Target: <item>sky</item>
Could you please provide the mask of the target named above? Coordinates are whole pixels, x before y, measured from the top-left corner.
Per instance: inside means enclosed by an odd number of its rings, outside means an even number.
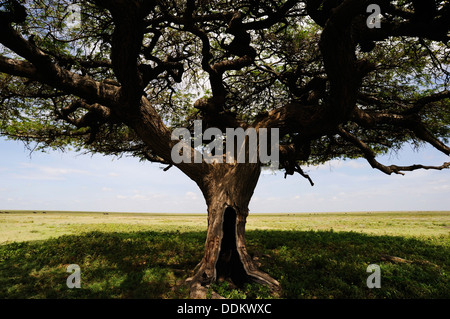
[[[182,213],[206,213],[206,204],[196,184],[174,167],[165,172],[160,164],[144,163],[130,157],[115,158],[98,155],[82,155],[71,152],[30,153],[21,142],[10,141],[0,138],[0,210],[73,211]],[[406,176],[396,175],[389,176],[372,168],[364,159],[347,161],[334,160],[323,165],[303,168],[316,184],[312,187],[301,175],[288,176],[285,180],[283,171],[273,172],[266,171],[262,174],[249,207],[251,213],[299,213],[322,212],[385,211],[411,211],[450,210],[450,170],[439,171],[425,170],[406,172]],[[384,164],[408,165],[413,164],[441,165],[450,158],[431,148],[426,148],[418,153],[408,146],[398,154],[378,158]]]

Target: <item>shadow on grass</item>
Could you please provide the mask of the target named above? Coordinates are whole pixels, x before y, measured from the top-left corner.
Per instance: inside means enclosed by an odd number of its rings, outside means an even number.
[[[0,298],[185,298],[190,294],[184,282],[202,257],[205,237],[205,232],[146,232],[112,233],[92,232],[81,235],[71,235],[43,241],[7,244],[0,246]],[[373,236],[350,232],[314,231],[247,231],[248,249],[262,269],[281,282],[283,289],[282,298],[450,298],[450,248],[443,240],[432,241],[386,236]],[[369,275],[366,271],[368,264],[378,264],[381,269],[381,289],[367,289],[366,280]],[[66,271],[68,264],[78,264],[81,269],[81,289],[69,289],[65,282],[69,275]],[[253,288],[251,292],[242,292],[239,297],[268,297]]]

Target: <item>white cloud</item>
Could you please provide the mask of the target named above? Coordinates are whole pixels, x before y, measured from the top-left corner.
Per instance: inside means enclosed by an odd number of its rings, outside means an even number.
[[[186,199],[191,200],[197,200],[198,198],[197,194],[193,192],[189,192],[191,191],[187,192],[186,191],[185,197]]]
[[[131,195],[117,195],[116,198],[119,199],[124,199],[134,201],[147,201],[165,198],[167,196],[164,194],[156,193],[142,194],[136,191],[130,191],[135,194]]]
[[[81,174],[86,175],[91,175],[90,171],[68,168],[62,168],[46,166],[38,165],[30,163],[20,163],[19,168],[19,173],[12,174],[14,178],[18,179],[33,180],[65,180],[65,177],[71,175],[77,175]]]
[[[135,194],[137,195],[134,195],[130,198],[133,200],[149,200],[151,199],[147,196],[146,196],[139,194]]]
[[[432,189],[436,191],[449,191],[450,189],[450,185],[441,185],[439,186],[434,186]]]

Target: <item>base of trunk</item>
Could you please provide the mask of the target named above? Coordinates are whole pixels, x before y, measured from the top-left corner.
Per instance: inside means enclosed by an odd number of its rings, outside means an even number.
[[[209,284],[204,276],[202,276],[200,270],[195,276],[187,279],[186,282],[190,288],[190,298],[195,299],[206,299],[208,296],[208,289],[210,285],[213,281],[209,279]],[[273,294],[280,295],[281,293],[281,286],[278,281],[277,281],[262,271],[257,270],[246,274],[246,282],[254,282],[265,285],[269,287]],[[212,299],[225,299],[225,298],[216,293],[215,291],[210,292]]]
[[[269,286],[274,293],[281,293],[281,287],[279,282],[257,268],[247,251],[244,237],[245,225],[245,218],[239,218],[234,208],[228,206],[224,211],[221,226],[221,236],[212,236],[208,235],[207,241],[205,251],[205,256],[202,261],[196,268],[196,274],[187,280],[190,286],[190,297],[196,299],[205,299],[207,296],[208,288],[211,283],[218,281],[227,281],[237,288],[243,287],[245,283],[255,282],[261,284]],[[222,297],[216,293],[212,291],[212,297],[214,300]]]
[[[240,275],[239,277],[239,281],[232,277],[224,277],[218,278],[218,282],[227,281],[234,285],[238,288],[242,287],[244,283],[249,283],[253,282],[268,286],[273,294],[280,295],[281,293],[281,286],[279,282],[271,277],[267,274],[259,270],[252,264],[251,266],[252,270],[245,272],[244,276]],[[200,263],[199,268],[193,277],[187,279],[186,282],[190,288],[190,298],[195,299],[206,299],[207,297],[210,284],[216,281],[216,280],[207,276],[204,270],[205,266]],[[224,299],[224,298],[212,290],[211,295],[211,299]],[[236,283],[242,284],[240,286]],[[244,268],[248,267],[242,266]]]

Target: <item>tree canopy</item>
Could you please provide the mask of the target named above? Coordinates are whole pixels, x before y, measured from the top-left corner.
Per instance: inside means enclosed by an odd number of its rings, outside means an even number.
[[[1,5],[0,64],[1,134],[16,139],[37,143],[40,149],[69,147],[116,155],[127,153],[147,160],[171,164],[167,151],[161,151],[156,144],[167,143],[167,132],[177,127],[192,127],[193,120],[202,119],[205,127],[278,127],[281,131],[281,163],[287,174],[302,170],[299,165],[322,162],[338,157],[348,158],[365,157],[373,167],[389,174],[423,167],[419,165],[407,167],[386,166],[376,161],[376,155],[400,148],[404,143],[429,144],[448,155],[450,150],[446,144],[450,135],[448,18],[450,6],[446,1],[194,1],[165,0],[103,1],[36,0],[32,1],[4,1]],[[378,4],[381,9],[380,28],[370,28],[367,24],[369,2]],[[137,109],[144,104],[140,100],[145,100],[145,108],[151,123],[133,123],[132,117],[142,117]],[[144,134],[136,126],[152,127]],[[81,19],[72,19],[76,13]]]

